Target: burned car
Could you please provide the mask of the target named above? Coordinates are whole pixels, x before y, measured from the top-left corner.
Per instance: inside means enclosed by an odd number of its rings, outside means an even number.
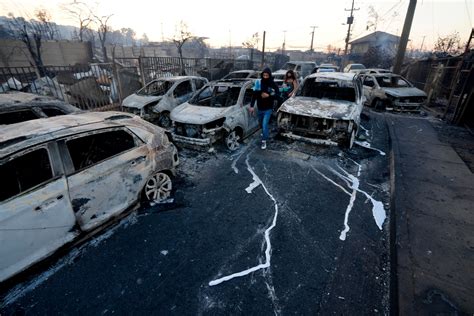
[[[366,98],[365,104],[373,107],[376,109],[382,109],[398,111],[411,111],[416,112],[420,111],[420,107],[427,101],[427,94],[423,91],[413,86],[408,80],[401,76],[396,74],[389,73],[387,74],[370,74],[362,75],[363,87],[363,91]]]
[[[86,112],[79,114],[34,120],[2,127],[0,138],[0,173],[2,177],[0,186],[0,282],[17,274],[52,254],[59,248],[97,232],[114,218],[119,217],[135,207],[142,201],[160,202],[169,198],[172,188],[171,178],[178,163],[177,151],[163,129],[143,120],[137,116],[120,112]]]
[[[37,95],[35,94],[20,92],[9,92],[0,94],[0,125],[7,125],[36,119],[81,112],[81,110],[68,103],[51,97]]]
[[[360,116],[363,106],[362,86],[360,81],[354,74],[335,72],[325,72],[309,75],[298,90],[296,96],[285,101],[278,110],[277,122],[280,134],[291,139],[300,140],[316,144],[339,145],[352,148],[360,121]]]
[[[172,76],[170,77],[161,77],[150,82],[144,87],[133,94],[125,98],[122,103],[122,108],[124,111],[138,115],[144,119],[160,126],[167,128],[171,126],[170,113],[175,107],[189,100],[193,95],[197,91],[208,82],[207,78],[194,76]]]
[[[179,106],[171,112],[171,117],[174,126],[174,130],[172,136],[173,140],[184,145],[210,146],[218,141],[222,140],[229,150],[235,150],[240,146],[239,142],[253,132],[258,128],[258,122],[257,117],[248,112],[253,92],[253,80],[235,80],[231,81],[223,80],[225,81],[210,82],[195,95],[191,100]]]

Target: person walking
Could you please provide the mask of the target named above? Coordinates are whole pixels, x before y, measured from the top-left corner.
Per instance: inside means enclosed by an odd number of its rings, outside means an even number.
[[[257,104],[259,125],[261,126],[262,130],[262,139],[261,148],[266,149],[268,137],[269,137],[269,129],[268,125],[272,114],[274,102],[279,98],[279,89],[273,79],[271,69],[266,67],[261,74],[261,79],[256,80],[254,84],[253,93],[249,110],[252,115],[256,114],[254,109],[255,101]]]

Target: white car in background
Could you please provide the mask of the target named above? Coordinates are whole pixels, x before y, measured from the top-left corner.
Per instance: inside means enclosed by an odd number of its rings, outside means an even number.
[[[143,88],[125,98],[122,103],[122,110],[126,112],[135,114],[150,122],[165,128],[171,127],[170,112],[177,106],[187,101],[201,88],[208,82],[207,78],[194,76],[173,76],[169,77],[163,77],[153,80],[145,85]]]
[[[357,63],[353,63],[346,65],[346,66],[343,70],[343,72],[350,73],[358,73],[361,71],[366,69],[366,68],[363,64]]]
[[[372,74],[360,75],[363,83],[363,89],[366,100],[365,104],[380,110],[406,111],[419,112],[421,107],[426,103],[427,95],[423,90],[417,88],[405,78],[399,75],[391,73],[387,73],[383,74]]]

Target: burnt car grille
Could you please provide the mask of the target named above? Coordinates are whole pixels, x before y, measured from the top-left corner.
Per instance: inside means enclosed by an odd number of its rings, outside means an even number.
[[[293,126],[293,131],[301,131],[307,133],[316,133],[314,134],[324,133],[332,128],[334,124],[334,120],[320,118],[308,117],[304,116],[292,115],[291,118],[291,126]]]
[[[202,125],[188,124],[181,123],[177,122],[175,122],[174,132],[177,135],[194,138],[202,138]]]

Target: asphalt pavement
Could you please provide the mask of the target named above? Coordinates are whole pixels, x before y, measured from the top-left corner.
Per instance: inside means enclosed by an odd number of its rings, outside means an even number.
[[[265,152],[258,147],[258,133],[247,140],[239,151],[231,154],[220,148],[210,153],[180,151],[181,165],[176,179],[173,203],[143,207],[129,215],[116,226],[57,260],[51,267],[9,290],[2,298],[1,314],[135,314],[218,315],[238,314],[253,315],[317,314],[356,315],[380,314],[407,315],[472,315],[474,311],[474,219],[473,215],[474,179],[467,143],[474,144],[471,134],[447,133],[447,126],[430,117],[372,112],[364,112],[357,146],[350,150],[309,145],[277,139],[272,140]]]
[[[390,134],[391,143],[392,179],[392,231],[395,245],[392,254],[392,268],[395,276],[393,280],[392,314],[407,315],[474,315],[474,176],[467,163],[471,163],[474,152],[474,136],[468,133],[448,133],[444,131],[452,128],[438,120],[428,117],[422,118],[400,115],[387,114],[386,119]],[[453,144],[463,144],[462,159]]]

